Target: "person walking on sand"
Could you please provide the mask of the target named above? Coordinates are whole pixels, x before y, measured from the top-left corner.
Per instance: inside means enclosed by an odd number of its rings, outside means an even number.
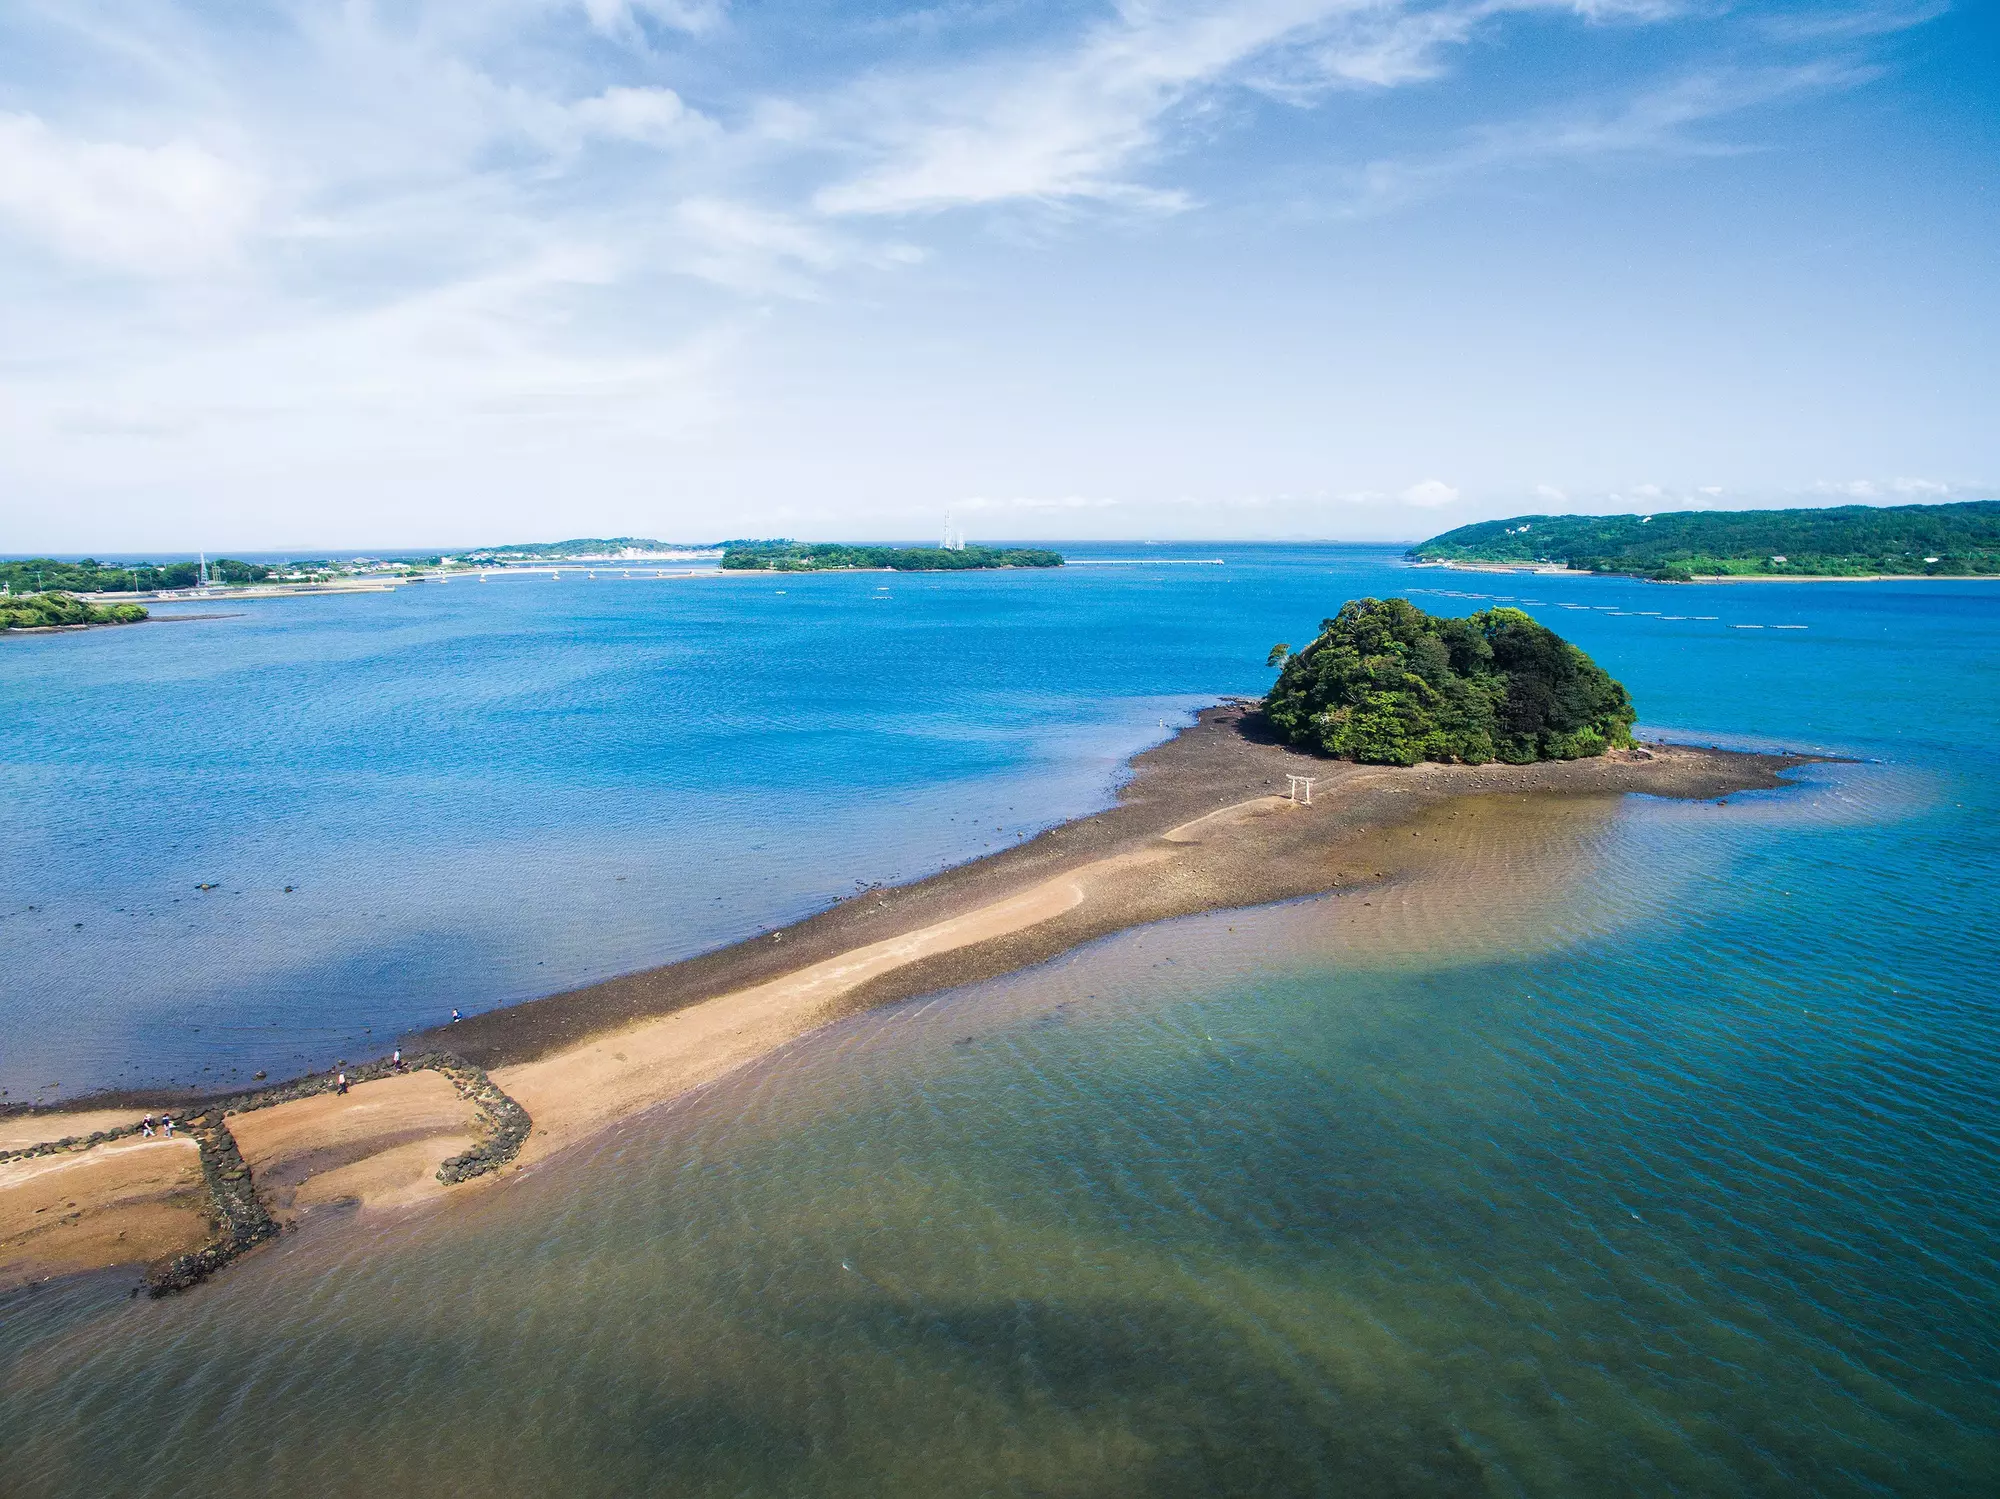
[[[144,1138],[155,1138],[153,1116],[149,1114],[142,1118],[142,1134]]]
[[[345,1095],[349,1092],[348,1081],[345,1074],[343,1070],[336,1075],[336,1089],[338,1094]]]
[[[396,1048],[393,1053],[392,1058],[392,1066],[399,1072],[404,1071],[404,1065],[401,1054],[400,1048]]]
[[[170,1114],[162,1114],[161,1119],[161,1126],[166,1138],[173,1139],[174,1123]]]

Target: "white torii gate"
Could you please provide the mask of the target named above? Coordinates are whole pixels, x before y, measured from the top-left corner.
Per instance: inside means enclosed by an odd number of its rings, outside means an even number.
[[[1293,774],[1287,776],[1289,784],[1288,796],[1295,804],[1310,805],[1312,788],[1317,778]]]

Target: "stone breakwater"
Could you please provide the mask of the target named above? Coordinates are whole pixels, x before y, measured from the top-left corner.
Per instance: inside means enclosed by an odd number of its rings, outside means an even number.
[[[149,1296],[156,1298],[191,1288],[245,1251],[278,1235],[280,1228],[257,1194],[249,1166],[244,1160],[219,1107],[186,1119],[185,1128],[197,1140],[204,1182],[208,1190],[215,1238],[202,1248],[151,1268],[144,1284]]]
[[[436,1179],[449,1186],[489,1173],[515,1159],[531,1133],[532,1119],[520,1104],[491,1081],[484,1070],[453,1057],[448,1062],[441,1060],[436,1066],[480,1112],[490,1131],[484,1142],[441,1163]]]
[[[282,1231],[257,1192],[253,1174],[227,1124],[228,1117],[338,1091],[340,1085],[335,1074],[318,1074],[194,1104],[176,1122],[197,1144],[214,1236],[206,1246],[150,1268],[144,1285],[149,1296],[158,1297],[188,1289],[251,1248]],[[399,1064],[384,1059],[342,1069],[350,1086],[422,1070],[439,1071],[477,1110],[487,1135],[482,1143],[443,1162],[435,1175],[442,1184],[455,1185],[499,1169],[516,1158],[532,1129],[531,1116],[478,1066],[446,1051],[428,1051]],[[0,1152],[0,1162],[77,1151],[142,1134],[143,1124],[136,1124],[48,1141]]]

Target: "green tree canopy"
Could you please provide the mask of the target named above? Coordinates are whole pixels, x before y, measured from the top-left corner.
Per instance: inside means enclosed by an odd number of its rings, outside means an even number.
[[[1981,575],[2000,573],[2000,500],[1948,504],[1729,512],[1684,512],[1610,516],[1521,516],[1466,525],[1425,541],[1406,554],[1413,560],[1431,562],[1562,563],[1571,570],[1622,573],[1675,581],[1712,575],[1859,575],[1882,574]]]
[[[1409,765],[1422,761],[1523,763],[1591,757],[1630,744],[1635,713],[1627,691],[1580,650],[1519,610],[1498,607],[1466,618],[1437,618],[1401,598],[1348,601],[1311,644],[1290,656],[1265,703],[1266,716],[1282,737],[1302,747],[1366,763]]]
[[[127,603],[105,606],[94,605],[61,592],[46,592],[41,594],[11,596],[0,600],[0,631],[75,625],[132,623],[148,619],[148,610],[136,604]]]

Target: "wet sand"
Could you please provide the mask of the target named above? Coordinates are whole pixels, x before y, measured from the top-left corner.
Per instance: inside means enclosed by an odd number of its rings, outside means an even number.
[[[0,1289],[63,1274],[118,1264],[149,1262],[196,1249],[208,1239],[207,1201],[195,1142],[183,1137],[126,1139],[84,1151],[0,1161]]]
[[[424,1071],[355,1085],[347,1095],[328,1093],[228,1116],[228,1125],[269,1209],[283,1222],[295,1212],[334,1202],[354,1202],[369,1207],[393,1207],[420,1201],[444,1191],[435,1176],[441,1162],[469,1148],[479,1136],[477,1109],[439,1073]]]
[[[446,1048],[481,1066],[535,1121],[516,1166],[542,1161],[621,1119],[685,1093],[860,1009],[1014,972],[1116,931],[1173,917],[1341,890],[1363,895],[1345,915],[1364,929],[1399,912],[1396,941],[1423,940],[1407,917],[1425,904],[1409,897],[1451,864],[1451,850],[1475,828],[1488,840],[1501,827],[1528,844],[1564,803],[1611,804],[1623,792],[1698,799],[1779,786],[1781,772],[1810,758],[1657,746],[1640,753],[1537,766],[1368,767],[1320,759],[1270,741],[1239,705],[1206,710],[1195,726],[1139,757],[1115,807],[906,887],[869,889],[801,922],[693,959],[475,1017],[404,1043]],[[406,1207],[458,1190],[437,1182],[436,1166],[476,1138],[476,1113],[441,1076],[424,1072],[228,1116],[266,1204],[283,1213],[341,1200],[368,1210]],[[81,1114],[16,1116],[8,1126],[46,1138],[88,1131]],[[1284,797],[1288,773],[1315,777],[1310,806]],[[0,1178],[0,1226],[17,1194]],[[62,1159],[82,1162],[118,1147],[104,1145]],[[92,1199],[122,1192],[108,1175]],[[1369,898],[1389,889],[1404,892],[1396,902]],[[97,1110],[107,1123],[128,1115]]]

